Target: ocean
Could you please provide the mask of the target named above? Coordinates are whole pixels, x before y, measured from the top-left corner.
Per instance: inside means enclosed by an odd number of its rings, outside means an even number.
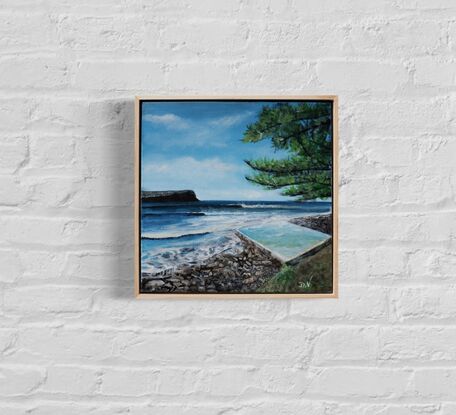
[[[290,234],[283,234],[289,219],[293,218],[331,212],[331,202],[255,201],[200,201],[185,203],[165,203],[143,202],[141,206],[141,267],[143,273],[154,273],[185,264],[190,265],[196,265],[208,257],[222,252],[233,254],[240,252],[241,247],[233,231],[241,229],[258,235],[260,230],[283,229],[280,238],[286,238]],[[268,236],[270,240],[274,240],[274,232]],[[290,235],[290,241],[297,237]]]

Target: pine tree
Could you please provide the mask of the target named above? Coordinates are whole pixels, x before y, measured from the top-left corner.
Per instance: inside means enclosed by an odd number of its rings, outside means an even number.
[[[263,107],[256,122],[248,126],[244,134],[243,142],[253,143],[263,140],[270,140],[274,149],[289,151],[289,156],[282,159],[263,158],[254,160],[244,160],[255,172],[245,177],[248,180],[269,189],[282,189],[282,195],[294,196],[302,200],[331,197],[332,163],[332,107],[330,102],[302,102],[297,104],[283,103]]]

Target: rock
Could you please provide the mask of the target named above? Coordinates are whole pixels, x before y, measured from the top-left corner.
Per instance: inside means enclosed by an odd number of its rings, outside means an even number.
[[[323,215],[316,215],[291,219],[290,222],[300,226],[306,227],[315,230],[331,235],[332,235],[332,214],[327,214]]]
[[[172,190],[168,191],[141,191],[141,200],[144,202],[195,202],[199,201],[194,191],[190,190]]]
[[[148,290],[152,290],[152,291],[165,285],[165,282],[161,280],[150,280],[152,281],[148,281],[145,285],[145,289]]]
[[[240,253],[236,255],[222,253],[214,255],[201,264],[187,264],[175,269],[168,274],[165,281],[158,271],[156,275],[143,275],[144,280],[143,291],[147,292],[200,293],[242,293],[254,292],[269,278],[276,274],[281,266],[280,262],[272,257],[270,253],[259,248],[251,242],[240,237],[239,239]]]

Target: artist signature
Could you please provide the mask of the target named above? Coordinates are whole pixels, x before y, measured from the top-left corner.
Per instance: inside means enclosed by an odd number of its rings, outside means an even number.
[[[312,285],[313,274],[307,281],[301,282],[298,283],[299,288],[304,289],[309,289],[313,286]]]

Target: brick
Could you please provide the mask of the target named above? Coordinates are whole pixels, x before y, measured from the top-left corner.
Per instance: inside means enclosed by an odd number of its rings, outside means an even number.
[[[49,251],[35,251],[27,250],[19,253],[20,261],[24,268],[23,277],[25,280],[42,279],[56,280],[61,281],[63,274],[63,269],[65,258],[65,253]]]
[[[408,259],[408,251],[402,248],[392,247],[377,247],[368,251],[368,276],[372,279],[384,277],[405,278],[407,270],[406,268]]]
[[[61,177],[57,178],[49,177],[41,179],[33,184],[33,196],[31,196],[29,200],[39,205],[54,207],[60,207],[69,205],[74,206],[73,202],[77,195],[82,189],[85,184],[84,180],[78,177],[75,178],[71,177]]]
[[[456,410],[456,404],[454,403],[444,403],[442,406],[442,415],[449,415],[453,414]]]
[[[235,73],[232,63],[225,62],[227,63],[217,63],[213,65],[209,65],[198,63],[183,63],[170,66],[168,76],[168,80],[169,84],[174,85],[177,91],[189,90],[193,91],[197,89],[208,93],[211,91],[221,91],[226,90],[226,85],[234,83]],[[223,78],[223,82],[219,81]]]
[[[230,308],[223,302],[204,301],[200,302],[181,302],[177,308],[172,302],[155,300],[153,303],[134,300],[131,296],[132,288],[130,283],[133,273],[133,265],[131,259],[125,259],[124,264],[117,264],[113,258],[91,256],[81,259],[80,267],[81,271],[79,275],[78,259],[70,257],[69,262],[76,278],[78,275],[82,278],[106,279],[106,281],[119,278],[126,281],[126,285],[121,291],[123,295],[113,299],[109,289],[99,291],[95,296],[95,306],[105,317],[110,319],[117,324],[127,322],[131,320],[140,321],[143,326],[154,327],[159,321],[165,321],[170,325],[178,324],[189,319],[195,319],[208,323],[212,322],[216,323],[234,321],[266,322],[273,321],[283,321],[287,314],[287,301],[266,301],[256,300],[252,303],[241,300],[233,302]],[[104,263],[103,271],[99,270]]]
[[[308,371],[305,366],[288,367],[280,366],[265,366],[260,368],[256,376],[256,380],[252,385],[254,389],[259,388],[265,391],[269,394],[278,393],[278,394],[299,395],[306,391],[309,383]]]
[[[13,348],[16,341],[17,331],[14,329],[0,329],[0,353],[4,353]]]
[[[93,220],[88,222],[84,219],[58,218],[40,218],[32,217],[22,218],[9,216],[1,218],[0,223],[4,228],[9,230],[6,240],[17,243],[28,243],[52,246],[72,245],[85,246],[89,244],[95,245],[112,244],[123,242],[121,234],[123,232],[121,228],[132,230],[132,224],[124,221],[108,220]],[[113,225],[120,222],[118,227]]]
[[[341,287],[338,299],[316,299],[312,301],[302,302],[292,302],[290,306],[290,316],[300,321],[304,319],[311,319],[337,321],[381,321],[387,319],[387,292],[386,288],[366,286]]]
[[[0,252],[0,262],[2,265],[0,269],[0,282],[12,282],[18,279],[22,274],[24,270],[24,266],[21,262],[18,252],[11,250],[2,249]]]
[[[454,53],[456,50],[456,26],[455,22],[450,22],[449,25],[449,40],[451,51]]]
[[[190,353],[192,362],[203,362],[213,356],[215,351],[215,346],[210,334],[207,330],[186,332],[174,331],[166,333],[145,333],[136,337],[125,345],[122,350],[121,355],[124,359],[131,361],[150,361],[164,363],[175,362],[186,362]]]
[[[10,176],[0,176],[0,206],[18,206],[26,203],[29,198],[30,190],[28,186],[21,183],[20,179]]]
[[[391,300],[395,311],[395,317],[400,321],[452,321],[456,316],[456,304],[451,300],[456,293],[456,288],[452,286],[447,286],[443,289],[438,286],[423,286],[421,287],[399,288],[392,292],[392,296]]]
[[[400,65],[380,64],[377,62],[358,62],[336,61],[321,62],[317,64],[316,69],[317,75],[319,82],[335,92],[351,90],[373,92],[377,91],[384,92],[393,92],[407,82],[408,78],[408,74],[406,68]]]
[[[373,165],[376,169],[385,168],[405,167],[409,166],[416,157],[415,143],[413,140],[401,139],[363,140],[360,146],[360,149],[363,153],[367,162]],[[389,149],[386,154],[381,149],[385,148]]]
[[[98,362],[111,356],[118,355],[118,345],[122,344],[136,337],[129,332],[120,332],[96,330],[89,330],[86,328],[67,328],[62,326],[56,328],[41,326],[21,329],[17,339],[17,348],[20,350],[10,359],[28,363],[39,361],[59,363],[62,364],[79,364],[83,362]]]
[[[115,278],[122,278],[123,275],[131,272],[131,263],[126,261],[121,261],[120,257],[116,254],[100,252],[83,252],[81,253],[70,253],[68,256],[63,273],[69,278],[84,278],[98,280],[102,279],[107,280]]]
[[[16,98],[0,98],[0,131],[6,131],[11,132],[15,135],[24,130],[30,121],[30,116],[36,105],[36,103],[30,99]],[[7,140],[11,143],[11,138]]]
[[[377,212],[383,210],[388,210],[393,206],[397,204],[399,181],[395,176],[381,176],[373,178],[354,178],[342,186],[340,197],[340,201],[345,207],[351,211],[361,212],[365,213],[367,209],[373,212]],[[361,172],[351,175],[352,171],[355,171],[357,166],[355,164],[348,174],[352,177],[355,176],[362,176]],[[363,189],[362,195],[359,189]],[[367,161],[364,158],[364,163]]]
[[[442,327],[422,326],[415,327],[389,327],[381,328],[378,337],[379,341],[380,357],[382,360],[408,362],[438,362],[441,364],[445,362],[454,362],[456,359],[456,352],[452,346],[456,339],[456,328],[444,326]]]
[[[16,57],[2,60],[0,66],[2,73],[2,77],[0,81],[0,87],[5,88],[17,88],[21,89],[28,88],[37,89],[41,88],[50,89],[55,89],[60,88],[68,84],[68,64],[53,56],[48,57],[32,58],[18,58]]]
[[[281,327],[280,325],[276,327],[264,327],[259,328],[251,327],[235,327],[230,329],[226,328],[222,331],[219,329],[218,337],[214,332],[215,338],[214,342],[216,346],[218,359],[225,362],[244,362],[247,358],[249,362],[260,361],[282,361],[285,357],[282,349],[283,339],[287,339],[287,353],[286,358],[293,358],[296,363],[307,363],[310,359],[310,353],[316,338],[319,334],[319,330],[311,327],[302,328],[298,330],[294,327]]]
[[[3,137],[0,146],[0,174],[10,174],[15,172],[23,166],[27,165],[29,153],[28,145],[28,141],[26,137],[15,137],[11,138],[7,137]]]
[[[8,415],[23,415],[27,413],[32,413],[35,415],[61,415],[63,412],[66,415],[79,415],[82,413],[89,413],[95,415],[103,415],[120,414],[125,411],[132,415],[139,415],[151,410],[152,407],[146,404],[138,403],[128,403],[124,402],[114,403],[108,403],[98,402],[94,403],[72,398],[65,401],[51,400],[49,399],[38,402],[26,404],[7,404],[1,407],[6,409]]]
[[[44,378],[44,371],[39,369],[14,365],[16,366],[0,366],[0,396],[7,397],[21,396],[29,394],[43,382]]]
[[[259,67],[270,59],[287,59],[300,60],[304,57],[312,63],[320,57],[322,52],[331,57],[338,56],[342,53],[340,44],[337,42],[346,30],[342,27],[331,26],[331,30],[325,30],[328,24],[320,24],[314,21],[309,21],[304,24],[289,19],[276,21],[266,20],[257,20],[249,22],[249,47],[247,51],[248,55],[259,61],[257,65]],[[283,3],[276,2],[276,6],[282,6],[284,14],[288,13],[293,17],[292,9],[288,7]],[[261,11],[261,7],[258,7],[257,13]],[[320,48],[314,48],[317,43]],[[260,43],[262,47],[256,47]]]
[[[424,10],[422,11],[430,10],[434,10],[440,12],[450,10],[454,11],[455,7],[454,3],[449,0],[438,0],[430,4],[425,0],[408,0],[404,1],[400,8],[408,9],[413,10]]]
[[[223,370],[215,371],[210,375],[210,392],[212,396],[236,396],[243,395],[248,389],[254,385],[255,379],[255,370],[250,368],[241,368],[237,367],[235,368],[224,368]]]
[[[177,31],[175,22],[166,23],[160,33],[159,42],[160,50],[169,51],[173,52],[170,57],[174,55],[177,51],[180,57],[184,57],[203,56],[207,58],[224,58],[228,52],[232,56],[245,56],[245,54],[251,44],[249,28],[247,24],[242,22],[213,20],[205,21],[180,22]],[[211,36],[207,36],[206,33],[211,33]],[[153,21],[153,25],[157,24]]]
[[[374,327],[338,327],[329,329],[328,332],[323,333],[317,340],[314,350],[314,360],[316,364],[321,364],[337,362],[375,362],[379,354],[379,329]]]
[[[309,1],[304,4],[296,0],[293,0],[292,5],[294,9],[300,17],[302,16],[311,15],[326,16],[329,14],[335,13],[340,19],[345,18],[350,18],[356,21],[359,16],[368,15],[384,15],[388,16],[397,10],[397,4],[393,1],[387,1],[380,4],[370,4],[360,0],[344,0],[337,2],[330,0],[313,0]]]
[[[433,58],[423,58],[415,62],[415,82],[417,85],[421,85],[437,87],[449,87],[454,84],[456,75],[455,62],[451,61],[443,61]]]
[[[417,171],[415,175],[426,177],[429,180],[436,176],[435,173],[435,167],[436,163],[439,163],[439,171],[441,171],[443,175],[450,175],[455,172],[455,167],[451,160],[451,152],[456,151],[456,141],[444,136],[434,136],[432,137],[427,137],[417,142],[417,154],[416,165]],[[444,179],[445,177],[441,175],[440,177]],[[429,191],[431,189],[425,189]]]
[[[69,137],[41,137],[31,140],[30,151],[30,163],[31,167],[40,168],[47,168],[64,167],[69,165],[72,163],[74,156],[74,141]]]
[[[427,368],[425,369],[417,370],[414,377],[415,391],[419,397],[445,399],[454,399],[454,391],[456,387],[456,372],[454,369],[436,368]]]
[[[195,369],[191,368],[187,369],[170,368],[166,368],[160,369],[158,376],[158,384],[156,392],[161,395],[172,395],[176,396],[189,395],[204,391],[207,393],[208,389],[208,381],[204,382],[205,378],[209,378],[209,376],[204,376],[200,369]]]
[[[340,224],[341,235],[352,235],[352,237],[358,235],[359,240],[368,241],[386,241],[409,242],[413,244],[418,244],[423,241],[430,242],[439,242],[444,243],[449,241],[454,233],[453,225],[449,219],[450,213],[432,212],[428,214],[424,213],[410,214],[391,214],[387,216],[376,216],[374,221],[372,220],[373,216],[350,217]],[[400,230],[398,226],[403,226]],[[344,240],[343,236],[340,238]]]
[[[355,128],[355,134],[369,134],[384,137],[397,135],[404,136],[409,136],[413,130],[413,135],[422,134],[443,134],[450,130],[449,125],[449,99],[432,98],[425,101],[421,100],[408,101],[406,100],[376,102],[370,101],[354,104],[349,111],[357,115],[354,120]]]
[[[76,73],[74,83],[74,88],[81,88],[91,90],[141,90],[149,85],[155,89],[164,83],[164,72],[162,64],[152,61],[137,62],[101,61],[83,61],[80,65]]]
[[[133,181],[131,177],[115,179],[117,178],[97,177],[91,178],[85,179],[83,185],[78,185],[79,188],[72,198],[71,205],[74,207],[79,207],[84,208],[91,207],[126,206],[131,206],[133,202],[133,195],[130,188],[133,186]]]
[[[81,51],[112,52],[118,55],[122,53],[129,55],[136,52],[142,51],[144,47],[144,25],[140,15],[113,15],[109,16],[105,15],[98,15],[70,14],[68,15],[62,15],[58,20],[60,45],[73,51]]]
[[[336,30],[339,36],[342,41],[336,42],[337,45],[342,44],[342,51],[346,54],[357,56],[366,56],[385,57],[385,59],[391,59],[391,57],[398,57],[402,58],[410,56],[412,57],[438,53],[444,53],[446,49],[445,40],[445,25],[438,21],[413,19],[386,19],[381,17],[377,19],[368,18],[341,26],[337,25]],[[345,37],[339,32],[345,27]]]
[[[75,287],[58,287],[52,286],[46,287],[42,285],[35,287],[21,287],[7,290],[4,294],[4,306],[7,311],[23,313],[37,313],[41,312],[46,313],[79,313],[89,311],[91,303],[91,296],[95,290],[89,288]]]
[[[76,143],[76,152],[78,160],[83,162],[88,171],[88,176],[96,177],[99,179],[89,179],[86,188],[86,200],[93,196],[93,203],[103,206],[109,198],[116,200],[121,203],[122,199],[126,197],[122,191],[116,196],[109,194],[105,188],[103,193],[95,197],[93,195],[93,190],[89,186],[97,186],[97,183],[109,182],[110,181],[116,183],[122,182],[123,184],[127,180],[131,181],[131,174],[133,167],[133,146],[131,142],[125,141],[111,141],[96,139],[89,139],[83,143]],[[80,204],[85,203],[84,194],[76,202]],[[130,198],[132,197],[130,192]]]
[[[424,175],[418,176],[414,174],[400,176],[397,185],[397,203],[405,207],[417,205],[430,207],[437,206],[447,203],[453,203],[454,198],[452,185],[450,177],[443,175]],[[430,170],[430,163],[426,163],[428,169]]]
[[[416,250],[410,254],[408,265],[411,274],[415,278],[422,278],[437,281],[452,280],[456,279],[456,259],[451,251],[443,249],[426,248]]]
[[[35,13],[14,12],[0,13],[0,46],[3,52],[9,51],[28,50],[39,50],[58,46],[56,25],[54,23],[52,18],[46,13],[41,12]]]
[[[75,395],[90,395],[94,393],[96,389],[98,376],[96,370],[90,368],[86,368],[71,366],[52,366],[47,369],[46,381],[40,389],[40,391],[51,393],[61,393]]]
[[[88,98],[83,98],[71,96],[54,96],[50,97],[44,97],[34,104],[28,121],[37,139],[60,139],[64,142],[70,139],[81,138],[85,138],[90,130],[90,126],[87,122],[90,118],[90,104]]]
[[[309,388],[309,393],[315,394],[316,393],[326,396],[350,398],[391,398],[400,398],[408,395],[408,385],[412,375],[410,371],[404,370],[381,369],[342,367],[344,368],[327,368],[315,370]]]
[[[108,369],[102,371],[100,393],[104,395],[115,396],[135,396],[133,397],[147,396],[151,395],[157,389],[158,375],[158,370],[149,370],[151,369],[141,370],[129,368],[124,370]]]
[[[339,269],[340,275],[343,275],[346,283],[358,282],[367,280],[368,276],[367,270],[369,266],[368,260],[368,251],[364,249],[356,249],[354,250],[341,250],[339,253]]]

